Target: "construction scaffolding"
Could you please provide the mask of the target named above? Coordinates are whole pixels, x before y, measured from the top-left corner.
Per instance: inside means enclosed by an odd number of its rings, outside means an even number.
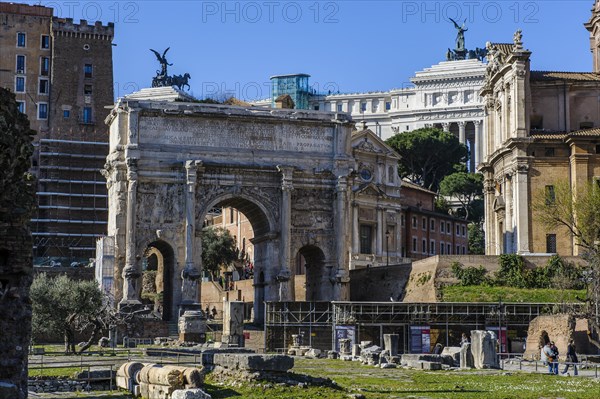
[[[36,152],[33,164],[33,170],[38,180],[37,198],[38,204],[37,212],[32,220],[32,226],[34,241],[34,265],[74,266],[86,265],[95,255],[97,239],[106,234],[108,211],[106,181],[100,172],[105,162],[109,143],[101,142],[49,139],[45,138],[36,143]]]
[[[265,310],[265,346],[268,351],[283,351],[292,343],[292,334],[303,336],[303,344],[325,350],[337,349],[340,338],[350,338],[354,342],[371,341],[378,345],[383,345],[383,335],[392,333],[400,335],[400,346],[402,351],[408,353],[429,352],[437,341],[446,346],[457,345],[463,332],[468,334],[471,330],[482,329],[495,331],[503,344],[502,352],[512,351],[511,343],[515,342],[515,347],[522,346],[530,321],[539,315],[560,313],[584,305],[574,304],[504,303],[415,303],[390,302],[267,302]]]

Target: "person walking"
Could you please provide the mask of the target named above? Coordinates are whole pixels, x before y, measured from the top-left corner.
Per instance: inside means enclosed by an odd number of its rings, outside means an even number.
[[[573,339],[570,339],[568,344],[566,356],[566,362],[565,367],[562,373],[563,376],[568,376],[568,370],[571,365],[573,366],[573,375],[576,376],[578,375],[578,371],[576,363],[578,363],[578,359],[577,357],[575,344]]]

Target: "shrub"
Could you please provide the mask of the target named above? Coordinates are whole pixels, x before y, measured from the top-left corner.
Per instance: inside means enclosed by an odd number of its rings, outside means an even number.
[[[495,285],[509,286],[519,288],[525,288],[527,284],[526,285],[524,262],[521,256],[514,254],[506,254],[500,255],[499,260],[500,270],[495,275]]]
[[[463,267],[463,265],[458,262],[454,262],[451,267],[451,269],[456,278],[460,279],[460,285],[465,286],[480,285],[489,283],[489,279],[486,277],[487,271],[483,266],[475,267]]]

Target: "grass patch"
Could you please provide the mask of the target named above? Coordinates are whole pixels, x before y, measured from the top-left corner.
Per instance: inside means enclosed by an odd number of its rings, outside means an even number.
[[[504,302],[524,302],[545,303],[578,302],[576,296],[583,298],[587,295],[585,290],[569,290],[547,289],[525,289],[501,286],[500,287],[482,286],[465,286],[454,285],[442,287],[441,293],[442,301],[447,302],[496,302],[500,299]]]
[[[33,368],[29,367],[29,377],[58,377],[71,378],[77,372],[83,371],[81,367],[55,367]],[[83,369],[87,371],[87,368]]]
[[[296,358],[293,372],[320,377],[329,377],[343,389],[339,390],[322,387],[313,387],[305,388],[276,386],[265,388],[263,382],[260,386],[241,383],[230,386],[217,385],[208,378],[206,390],[216,399],[238,397],[252,399],[274,398],[285,399],[347,399],[349,393],[361,393],[369,399],[413,398],[494,399],[537,399],[541,397],[575,399],[597,399],[600,388],[600,382],[590,378],[563,378],[542,374],[518,373],[520,372],[506,373],[498,370],[444,371],[429,372],[399,369],[379,369],[354,362],[347,362],[336,360],[315,360]]]

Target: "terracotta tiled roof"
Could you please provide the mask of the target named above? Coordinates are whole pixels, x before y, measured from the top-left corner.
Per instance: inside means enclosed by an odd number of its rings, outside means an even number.
[[[530,81],[546,81],[561,80],[584,81],[600,81],[600,74],[591,72],[572,72],[550,71],[531,71],[530,76]]]
[[[421,186],[410,181],[406,179],[402,179],[402,186],[408,187],[419,190],[435,195],[436,193]]]
[[[586,129],[574,131],[569,133],[561,132],[532,132],[530,136],[535,140],[563,140],[569,137],[592,137],[596,136],[600,137],[600,128],[594,128],[590,129]]]

